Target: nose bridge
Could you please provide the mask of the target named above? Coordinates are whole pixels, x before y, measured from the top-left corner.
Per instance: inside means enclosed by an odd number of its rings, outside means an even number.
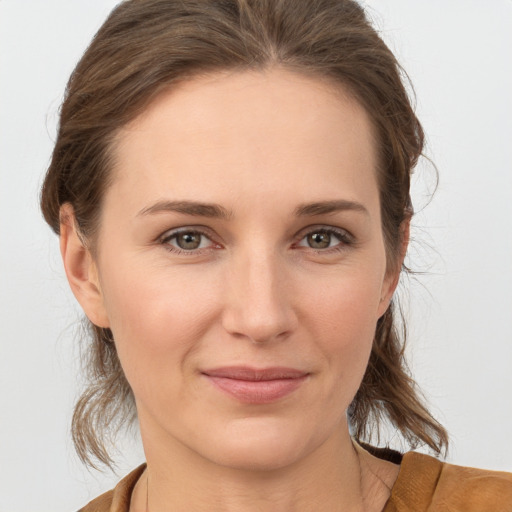
[[[246,337],[256,342],[263,342],[287,335],[294,329],[296,322],[290,295],[289,283],[286,278],[285,263],[273,249],[262,247],[257,250],[250,250],[242,251],[234,257],[230,267],[228,287],[228,294],[224,317],[224,326],[231,334]]]

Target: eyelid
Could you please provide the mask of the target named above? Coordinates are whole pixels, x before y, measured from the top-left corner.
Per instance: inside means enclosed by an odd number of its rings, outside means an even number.
[[[321,224],[314,225],[308,226],[302,229],[297,233],[296,238],[301,241],[306,235],[316,232],[321,231],[335,234],[343,238],[345,238],[349,241],[354,242],[356,237],[349,231],[347,229],[334,226]]]
[[[296,247],[303,248],[320,253],[327,254],[331,251],[335,252],[346,248],[355,244],[356,240],[354,236],[346,229],[328,225],[318,224],[304,228],[297,234],[296,239],[297,240],[294,244]],[[337,237],[341,241],[336,246],[323,249],[317,249],[310,247],[297,245],[310,234],[315,233],[316,232],[322,232],[331,234]]]
[[[192,232],[201,234],[201,235],[205,236],[210,239],[211,235],[210,231],[206,227],[200,226],[180,226],[180,227],[168,229],[157,238],[158,241],[163,242],[172,238],[182,233]]]
[[[215,248],[220,248],[221,244],[215,241],[215,237],[212,233],[211,230],[204,226],[197,226],[194,225],[190,226],[182,226],[166,230],[164,233],[157,238],[156,242],[164,246],[169,251],[178,254],[196,255],[201,254],[206,251],[209,251]],[[211,242],[211,246],[209,247],[191,250],[181,249],[170,244],[169,241],[183,233],[196,233],[206,238]]]

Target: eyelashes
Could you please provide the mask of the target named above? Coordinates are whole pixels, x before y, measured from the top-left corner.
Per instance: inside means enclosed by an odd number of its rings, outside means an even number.
[[[197,255],[203,255],[214,250],[222,249],[224,247],[214,240],[213,234],[206,230],[199,227],[191,226],[168,231],[160,237],[159,242],[162,245],[170,252],[175,254],[192,256]],[[347,231],[343,229],[327,226],[312,226],[300,232],[296,237],[297,241],[292,244],[291,247],[298,250],[310,250],[317,254],[325,254],[336,253],[347,249],[355,243],[354,237]]]
[[[223,248],[221,245],[212,241],[212,236],[205,231],[195,227],[189,227],[166,232],[160,239],[160,243],[165,246],[168,251],[178,254],[194,255],[202,254],[206,251]]]
[[[337,249],[353,244],[353,238],[347,231],[328,227],[324,228],[319,228],[311,230],[304,236],[301,239],[296,245],[298,247],[304,247],[313,249],[319,251],[325,251],[331,249]]]

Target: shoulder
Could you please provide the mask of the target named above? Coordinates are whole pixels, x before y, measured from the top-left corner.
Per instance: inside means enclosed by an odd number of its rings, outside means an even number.
[[[85,507],[81,508],[78,512],[110,512],[113,498],[113,490],[112,490],[105,493],[88,503]]]
[[[119,482],[114,489],[107,492],[98,497],[82,508],[77,512],[128,512],[132,493],[135,485],[146,468],[146,464],[143,464],[130,473]]]
[[[413,510],[420,512],[512,512],[512,473],[490,471],[444,463],[430,456],[414,452],[410,452],[404,455],[399,475],[392,490],[391,497],[384,512],[399,512]]]
[[[503,472],[489,471],[467,467],[463,467],[444,463],[442,467],[433,500],[441,505],[451,503],[458,504],[461,511],[468,512],[481,512],[485,511],[500,512],[512,512],[512,474]]]

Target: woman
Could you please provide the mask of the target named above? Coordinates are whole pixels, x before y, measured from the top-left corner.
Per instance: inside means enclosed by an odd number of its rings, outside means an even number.
[[[420,401],[405,367],[393,299],[407,247],[412,208],[409,192],[410,174],[422,150],[423,132],[408,100],[395,59],[367,21],[361,8],[354,1],[186,1],[141,0],[122,2],[103,25],[70,79],[53,157],[41,194],[45,219],[60,236],[63,259],[70,286],[92,324],[91,386],[78,402],[74,417],[74,440],[83,461],[110,463],[101,433],[137,415],[147,461],[111,491],[82,510],[148,511],[179,510],[508,510],[512,501],[512,476],[457,467],[411,452],[404,455],[361,445],[387,419],[412,447],[424,443],[439,455],[447,444],[447,434]]]

